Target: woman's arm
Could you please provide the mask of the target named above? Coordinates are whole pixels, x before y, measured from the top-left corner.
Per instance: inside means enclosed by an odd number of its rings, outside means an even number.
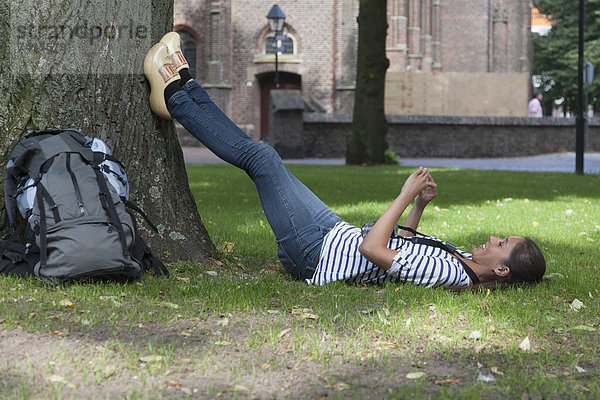
[[[398,252],[387,247],[390,236],[400,217],[412,200],[416,196],[428,186],[430,177],[429,169],[420,167],[417,171],[410,175],[403,186],[401,192],[388,208],[378,220],[360,245],[359,250],[367,259],[382,269],[387,270],[392,266],[393,259]]]
[[[437,193],[437,185],[429,175],[428,184],[415,198],[414,204],[405,220],[403,225],[416,231],[423,212],[426,207],[435,197]],[[399,235],[404,236],[414,236],[412,232],[404,230],[400,230]]]

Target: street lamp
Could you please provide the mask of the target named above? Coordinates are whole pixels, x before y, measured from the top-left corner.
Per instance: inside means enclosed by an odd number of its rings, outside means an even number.
[[[275,48],[275,87],[279,89],[279,82],[278,59],[278,54],[281,49],[280,45],[280,41],[285,39],[285,35],[282,34],[283,26],[286,17],[279,6],[275,4],[268,13],[266,17],[269,22],[270,30],[275,33],[275,38],[274,42]]]

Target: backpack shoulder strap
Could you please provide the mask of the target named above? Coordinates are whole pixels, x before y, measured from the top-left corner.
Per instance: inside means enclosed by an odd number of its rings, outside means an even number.
[[[414,236],[409,238],[403,238],[404,240],[411,241],[412,243],[425,245],[442,249],[453,255],[457,255],[456,257],[469,277],[470,277],[473,284],[481,283],[477,275],[457,253],[457,247],[453,244],[449,242],[444,242],[428,238]]]
[[[13,230],[16,222],[16,212],[17,208],[16,199],[16,195],[17,187],[15,177],[6,170],[4,181],[4,198],[5,202],[4,207],[4,219],[0,228],[1,231],[8,226]]]
[[[159,232],[158,229],[152,222],[142,209],[134,203],[126,199],[122,198],[123,203],[129,208],[135,211],[139,214],[141,215],[151,228],[152,229],[157,233]]]
[[[108,215],[111,222],[114,226],[118,234],[123,250],[123,256],[129,256],[129,252],[122,224],[114,205],[104,176],[97,166],[93,165],[93,169],[96,175],[96,179],[99,189],[99,197],[101,205]]]
[[[140,262],[145,272],[153,269],[155,277],[163,275],[169,278],[169,273],[167,268],[162,261],[153,255],[150,249],[139,234],[135,228],[134,238],[134,242],[131,250],[132,256]]]

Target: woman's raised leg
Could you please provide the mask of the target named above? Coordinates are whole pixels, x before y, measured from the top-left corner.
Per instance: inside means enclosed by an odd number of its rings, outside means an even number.
[[[292,175],[283,165],[279,156],[273,148],[263,143],[255,142],[236,126],[212,101],[206,92],[195,83],[187,82],[182,91],[175,93],[168,101],[169,112],[189,131],[220,158],[246,171],[255,184],[263,209],[275,235],[279,247],[278,254],[287,271],[297,278],[312,277],[312,269],[316,262],[324,234],[340,220],[315,195]]]

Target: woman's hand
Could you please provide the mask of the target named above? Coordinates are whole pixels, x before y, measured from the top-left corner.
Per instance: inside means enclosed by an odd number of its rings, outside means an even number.
[[[415,205],[423,207],[423,208],[427,206],[431,200],[435,198],[437,194],[437,185],[431,176],[429,176],[428,182],[426,187],[415,197]]]
[[[428,185],[433,182],[433,180],[430,175],[430,172],[428,168],[419,167],[418,170],[413,173],[408,177],[403,186],[401,192],[406,194],[413,198],[418,195],[427,188]],[[429,197],[432,191],[429,191]],[[430,200],[436,195],[434,194]]]

